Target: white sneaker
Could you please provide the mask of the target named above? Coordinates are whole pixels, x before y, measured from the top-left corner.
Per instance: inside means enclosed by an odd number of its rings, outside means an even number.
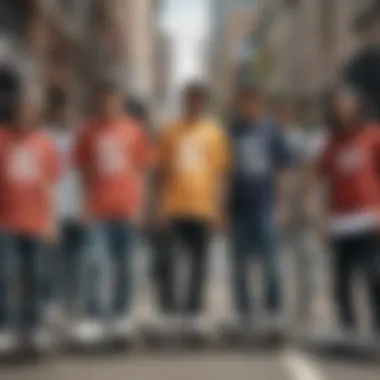
[[[44,321],[50,326],[62,326],[66,318],[65,312],[63,308],[60,304],[54,303],[47,305],[44,310]]]
[[[100,341],[104,338],[104,330],[103,326],[98,320],[88,319],[81,322],[74,327],[74,336],[82,342],[85,343],[96,343]]]
[[[343,327],[339,326],[333,329],[329,329],[317,330],[313,331],[311,336],[313,340],[324,342],[336,343],[341,344],[345,344],[353,342],[358,339],[358,335],[355,329],[350,329]]]
[[[212,321],[209,317],[202,315],[198,315],[200,316],[185,316],[183,319],[183,327],[186,332],[188,331],[192,333],[203,335],[212,333],[215,326]]]
[[[131,318],[129,317],[121,317],[117,318],[111,322],[111,334],[116,337],[131,337],[134,331],[134,324]]]
[[[180,331],[182,327],[182,319],[180,316],[176,315],[165,315],[158,319],[158,328],[161,332],[165,334],[168,333],[176,333]]]
[[[7,330],[2,330],[4,331],[0,331],[0,355],[5,354],[11,352],[16,349],[17,344],[17,340],[16,337],[11,331]]]
[[[275,314],[267,316],[267,320],[266,322],[267,328],[273,331],[280,332],[280,333],[286,331],[286,330],[289,326],[289,318],[283,313],[278,313],[280,314]]]
[[[330,334],[330,339],[335,342],[337,343],[344,344],[352,344],[357,342],[359,338],[357,330],[353,328],[349,328],[340,326],[331,331]]]
[[[38,350],[44,350],[44,351],[50,348],[51,348],[52,343],[52,339],[51,335],[47,329],[43,328],[38,328],[32,335],[32,343],[34,347]]]

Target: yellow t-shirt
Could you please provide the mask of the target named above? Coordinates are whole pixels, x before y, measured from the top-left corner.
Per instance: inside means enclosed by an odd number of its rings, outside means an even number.
[[[163,129],[159,140],[157,152],[157,164],[162,175],[161,198],[161,210],[167,217],[187,217],[207,220],[216,217],[220,211],[219,195],[221,180],[229,167],[229,152],[227,139],[223,131],[216,121],[205,118],[193,125],[184,125],[183,121],[172,124]]]

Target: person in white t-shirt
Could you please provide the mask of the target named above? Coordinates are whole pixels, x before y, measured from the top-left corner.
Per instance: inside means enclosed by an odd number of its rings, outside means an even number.
[[[57,187],[56,205],[58,218],[57,222],[58,230],[57,237],[60,251],[62,280],[59,287],[63,294],[63,302],[67,311],[71,314],[77,309],[81,260],[81,252],[83,248],[85,237],[84,227],[82,223],[82,193],[78,173],[73,165],[72,152],[76,137],[78,123],[73,119],[74,114],[71,106],[63,100],[58,107],[54,123],[50,125],[49,132],[61,156],[62,168],[62,175]]]

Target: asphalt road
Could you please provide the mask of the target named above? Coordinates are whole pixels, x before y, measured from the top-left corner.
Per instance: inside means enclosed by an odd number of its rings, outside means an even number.
[[[91,358],[59,356],[34,366],[20,366],[12,368],[0,367],[0,380],[74,380],[79,379],[101,380],[105,379],[158,380],[229,380],[233,379],[246,380],[375,380],[380,380],[380,362],[366,362],[351,358],[323,357],[302,351],[299,347],[290,346],[269,352],[260,351],[232,353],[228,352],[168,353],[145,353],[139,352],[128,354]],[[215,245],[210,266],[207,315],[215,321],[220,321],[227,317],[230,309],[229,292],[226,280],[228,266],[226,261],[225,246],[222,240],[218,240]],[[316,254],[313,258],[313,274],[312,278],[314,292],[310,296],[313,306],[309,325],[321,327],[332,325],[332,309],[329,297],[328,272],[325,260],[326,256]],[[136,263],[136,302],[133,314],[137,321],[145,320],[149,321],[155,314],[153,299],[153,290],[147,278],[147,258],[142,248]],[[295,290],[297,286],[293,269],[292,259],[288,256],[284,263],[286,290],[290,316],[295,303]],[[258,294],[260,290],[260,282],[255,280]],[[366,313],[364,313],[362,325],[366,325]],[[254,278],[260,278],[259,274]]]
[[[55,359],[39,365],[10,368],[1,368],[0,373],[1,380],[78,380],[82,379],[101,380],[105,379],[120,380],[128,379],[139,380],[191,380],[195,379],[204,380],[228,380],[232,379],[247,380],[255,379],[272,380],[378,380],[380,375],[380,364],[369,363],[365,364],[354,361],[345,361],[323,360],[290,349],[273,353],[236,353],[224,354],[220,353],[167,355],[119,356],[102,358],[72,359],[65,358]]]

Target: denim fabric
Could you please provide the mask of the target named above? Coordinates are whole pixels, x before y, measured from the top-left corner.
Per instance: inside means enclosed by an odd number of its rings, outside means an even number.
[[[10,250],[12,257],[10,262],[11,268],[11,277],[15,273],[18,275],[20,286],[21,305],[20,310],[20,326],[22,331],[26,333],[30,333],[42,323],[43,289],[43,282],[45,273],[46,247],[45,242],[38,237],[30,236],[10,235]]]
[[[60,246],[60,258],[62,266],[61,274],[62,278],[61,289],[63,301],[69,311],[75,311],[78,305],[80,290],[80,277],[82,264],[84,244],[85,242],[85,232],[83,226],[75,222],[66,222],[62,224]]]
[[[10,290],[11,279],[13,271],[12,258],[10,239],[9,235],[3,231],[0,231],[0,330],[8,327],[10,323],[11,317]]]
[[[249,288],[249,273],[250,263],[254,256],[253,253],[256,249],[262,266],[265,285],[265,295],[264,297],[267,310],[273,313],[280,311],[282,305],[281,282],[281,267],[278,243],[279,237],[272,221],[270,217],[263,219],[261,224],[255,223],[248,219],[235,219],[232,225],[231,234],[231,243],[232,279],[233,297],[236,310],[242,315],[249,315],[252,311],[251,295]]]
[[[92,224],[89,228],[89,245],[86,254],[85,266],[87,270],[86,281],[85,304],[85,311],[88,316],[97,318],[103,315],[102,290],[105,283],[104,278],[104,269],[109,259],[113,272],[113,285],[110,297],[111,305],[110,313],[112,317],[120,316],[129,311],[132,300],[132,289],[133,281],[132,276],[133,232],[132,228],[128,222],[123,220],[115,221],[98,221]]]

